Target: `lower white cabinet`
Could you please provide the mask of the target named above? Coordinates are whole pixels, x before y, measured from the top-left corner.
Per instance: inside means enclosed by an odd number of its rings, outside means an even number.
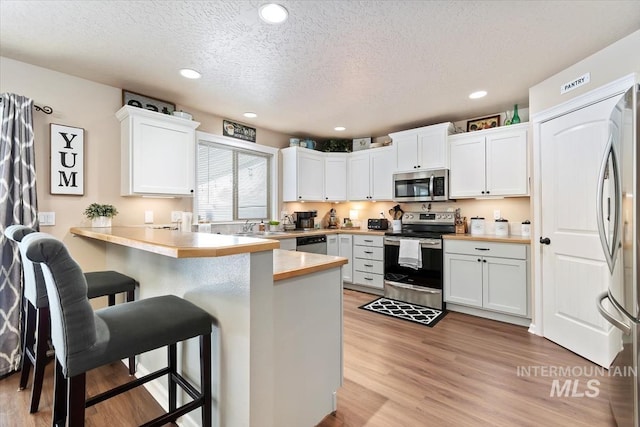
[[[525,244],[476,241],[450,240],[444,239],[444,298],[446,302],[493,311],[516,316],[529,317],[530,313],[529,293],[528,254],[529,246]]]
[[[384,249],[382,236],[353,235],[353,266],[354,270],[353,277],[353,283],[359,285],[379,289],[384,289]]]
[[[327,255],[336,256],[340,255],[339,254],[339,248],[338,237],[337,233],[332,235],[327,235]]]
[[[297,247],[297,242],[296,238],[290,238],[288,239],[280,239],[280,249],[284,250],[295,251],[296,251]]]
[[[338,255],[348,259],[348,263],[342,266],[342,276],[343,282],[351,283],[353,280],[353,236],[349,234],[338,234]]]

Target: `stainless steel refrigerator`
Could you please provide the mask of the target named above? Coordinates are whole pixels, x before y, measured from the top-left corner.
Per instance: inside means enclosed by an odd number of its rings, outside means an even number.
[[[638,192],[640,188],[640,151],[638,147],[638,139],[640,122],[638,100],[640,87],[636,84],[620,97],[621,98],[611,113],[607,146],[600,171],[597,196],[598,227],[605,257],[614,280],[608,290],[599,296],[597,303],[598,309],[602,316],[623,332],[621,348],[610,368],[607,380],[610,405],[619,427],[640,426],[639,401],[638,364],[640,344],[640,290],[638,286],[638,265],[640,261],[639,245],[640,199]]]

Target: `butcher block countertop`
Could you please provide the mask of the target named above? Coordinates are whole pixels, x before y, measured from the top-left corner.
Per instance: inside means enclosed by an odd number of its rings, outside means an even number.
[[[520,236],[506,236],[504,237],[492,235],[481,235],[459,234],[447,234],[443,235],[443,239],[452,240],[460,240],[481,241],[485,241],[503,243],[512,243],[527,244],[531,244],[531,238],[524,237]]]
[[[347,264],[348,260],[342,257],[317,254],[312,253],[281,250],[278,249],[273,251],[273,280],[277,281],[308,274],[336,267]]]
[[[251,237],[202,233],[183,232],[176,230],[158,229],[142,227],[123,227],[89,228],[74,227],[69,230],[74,235],[87,237],[175,258],[217,257],[278,249],[280,245],[277,241]]]

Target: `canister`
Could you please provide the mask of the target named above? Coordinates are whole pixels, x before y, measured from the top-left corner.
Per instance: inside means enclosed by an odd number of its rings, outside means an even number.
[[[485,219],[482,217],[472,217],[470,221],[471,225],[470,229],[471,231],[471,235],[481,235],[485,234]]]
[[[509,235],[509,224],[507,219],[501,218],[495,220],[495,229],[494,231],[496,236],[504,237]]]
[[[522,237],[530,237],[531,233],[531,228],[530,221],[528,220],[526,220],[522,222],[521,229],[521,233]]]

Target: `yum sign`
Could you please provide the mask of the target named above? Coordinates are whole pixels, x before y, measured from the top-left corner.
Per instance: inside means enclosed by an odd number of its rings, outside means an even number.
[[[50,145],[51,149],[50,156],[51,163],[50,174],[50,194],[84,195],[84,129],[54,124],[50,124]]]

